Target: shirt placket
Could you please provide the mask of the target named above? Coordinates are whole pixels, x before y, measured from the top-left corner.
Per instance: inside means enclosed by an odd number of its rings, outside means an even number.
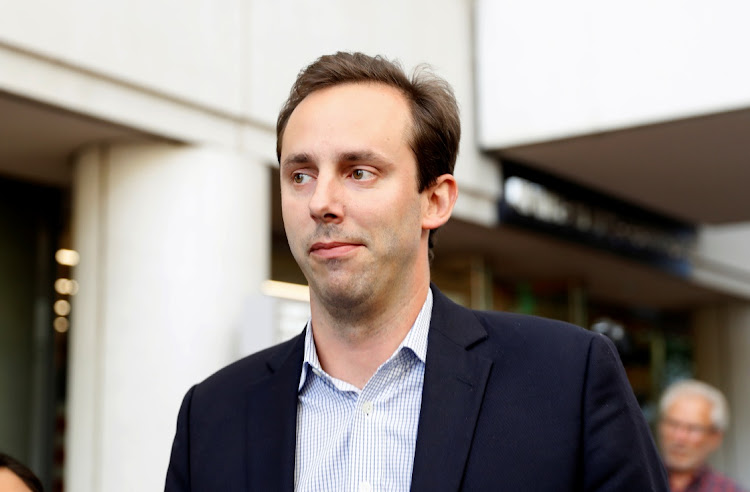
[[[382,403],[396,387],[404,371],[404,354],[402,351],[380,368],[361,392],[357,404],[357,413],[353,421],[353,451],[352,481],[350,489],[359,492],[372,492],[378,490],[383,490],[384,453],[388,451],[383,449],[383,441],[385,432],[386,418]]]
[[[350,490],[361,492],[371,492],[375,490],[378,478],[381,472],[378,453],[379,443],[380,438],[377,427],[376,408],[376,400],[378,387],[377,380],[382,376],[379,370],[368,383],[359,395],[355,409],[355,414],[353,419],[351,456],[352,462],[352,481]]]

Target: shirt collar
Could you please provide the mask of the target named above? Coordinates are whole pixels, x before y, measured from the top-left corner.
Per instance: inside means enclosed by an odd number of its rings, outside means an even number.
[[[395,354],[399,353],[403,348],[408,348],[417,356],[422,363],[426,362],[428,335],[432,312],[433,296],[431,289],[428,289],[428,293],[424,303],[414,323],[404,339],[394,353]],[[319,361],[312,333],[311,318],[307,322],[305,329],[305,337],[303,362],[298,391],[302,389],[308,376],[308,371],[313,370],[322,371]]]

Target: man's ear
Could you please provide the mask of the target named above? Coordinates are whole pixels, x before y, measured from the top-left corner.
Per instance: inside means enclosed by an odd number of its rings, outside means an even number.
[[[422,194],[424,198],[422,221],[422,228],[426,230],[432,230],[438,228],[447,222],[451,215],[458,195],[458,190],[457,183],[453,175],[449,174],[443,174],[437,178],[434,184],[423,190]]]

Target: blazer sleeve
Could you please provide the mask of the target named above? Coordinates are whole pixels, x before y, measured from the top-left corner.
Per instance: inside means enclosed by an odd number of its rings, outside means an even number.
[[[583,393],[583,479],[585,491],[661,491],[668,492],[667,477],[648,427],[632,391],[615,348],[611,341],[602,335],[592,337],[589,349]]]
[[[181,405],[178,416],[176,433],[173,443],[170,460],[167,472],[165,487],[165,492],[187,492],[191,490],[190,477],[190,440],[189,435],[190,413],[191,404],[195,386],[193,386],[186,394]]]

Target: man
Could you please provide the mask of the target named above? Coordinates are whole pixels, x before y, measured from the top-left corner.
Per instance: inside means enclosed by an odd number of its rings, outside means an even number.
[[[720,445],[729,422],[728,407],[723,394],[717,389],[705,383],[694,380],[684,380],[673,384],[664,392],[660,401],[660,411],[661,417],[658,429],[663,458],[668,472],[670,488],[674,492],[742,491],[741,487],[728,478],[711,469],[707,464],[707,459]]]
[[[289,247],[310,285],[311,318],[301,336],[229,366],[189,391],[181,407],[166,485],[168,491],[250,490],[349,491],[445,491],[466,490],[603,491],[666,490],[666,475],[612,344],[603,337],[563,323],[511,314],[474,312],[452,303],[429,281],[430,234],[449,219],[458,193],[453,175],[460,135],[458,109],[450,86],[423,70],[409,80],[397,64],[361,54],[339,53],[321,58],[301,72],[277,121],[277,154],[280,165],[282,209]]]

